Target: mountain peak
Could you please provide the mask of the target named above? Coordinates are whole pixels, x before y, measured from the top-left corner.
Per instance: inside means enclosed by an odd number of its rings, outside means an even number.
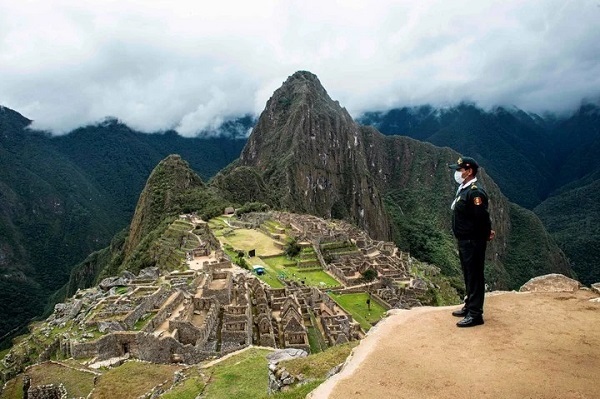
[[[329,97],[316,75],[306,71],[298,71],[288,78],[269,100],[240,157],[240,166],[255,168],[265,183],[274,189],[274,196],[280,202],[275,206],[301,213],[308,213],[327,218],[347,219],[368,230],[376,238],[390,239],[389,220],[384,210],[381,196],[375,188],[366,163],[363,140],[359,128],[347,111]]]
[[[325,89],[316,75],[308,71],[298,71],[293,74],[289,76],[280,89],[287,90],[291,89],[299,93],[307,93],[312,91],[319,94],[323,94],[328,97],[327,93]]]
[[[32,121],[19,113],[7,107],[0,105],[0,129],[4,130],[13,129],[17,130],[22,129],[30,125]]]
[[[165,216],[177,214],[180,206],[179,200],[182,193],[194,188],[203,188],[204,184],[198,175],[190,168],[189,164],[178,155],[173,154],[162,160],[152,171],[140,196],[130,228],[130,232],[126,246],[126,254],[129,255],[134,248],[138,245],[144,236],[158,226]]]

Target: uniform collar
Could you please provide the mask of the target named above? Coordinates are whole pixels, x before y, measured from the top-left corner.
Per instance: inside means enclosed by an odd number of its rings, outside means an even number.
[[[458,187],[456,195],[457,195],[463,190],[471,185],[477,181],[477,179],[476,177],[474,178],[465,184],[462,184]]]
[[[465,184],[466,183],[464,183],[460,185],[458,190],[459,192],[468,187],[477,181],[477,179],[475,176],[474,178]]]

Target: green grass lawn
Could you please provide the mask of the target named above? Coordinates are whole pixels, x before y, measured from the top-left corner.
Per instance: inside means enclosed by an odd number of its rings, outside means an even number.
[[[278,274],[277,270],[272,267],[259,257],[255,257],[251,258],[245,258],[251,268],[255,265],[262,265],[265,269],[265,274],[258,276],[257,277],[261,280],[266,283],[273,288],[283,288],[284,284],[277,278]]]
[[[134,399],[150,391],[151,389],[164,381],[172,381],[174,372],[181,369],[181,367],[171,365],[155,364],[133,361],[129,361],[120,366],[112,369],[102,375],[98,380],[97,385],[92,395],[92,399]]]
[[[177,385],[172,389],[160,396],[161,399],[195,399],[199,393],[203,391],[205,384],[203,377],[199,373],[197,368],[190,368],[185,372],[186,378],[183,382]]]
[[[207,370],[211,373],[209,382],[204,391],[202,397],[214,399],[245,398],[243,399],[262,398],[267,396],[268,380],[268,376],[267,361],[265,357],[271,351],[262,349],[250,349],[228,359],[215,365]]]
[[[28,369],[27,373],[31,378],[31,386],[63,383],[68,394],[68,397],[86,397],[92,390],[94,386],[93,382],[95,375],[87,372],[76,370],[53,363],[42,363]],[[23,398],[23,375],[18,375],[17,377],[8,382],[5,389],[0,396],[3,399]]]
[[[283,250],[275,246],[275,241],[261,231],[252,229],[234,229],[231,235],[217,237],[222,243],[226,243],[232,246],[233,248],[246,251],[255,249],[258,256],[267,256],[281,254]]]
[[[366,331],[372,327],[372,323],[378,322],[384,316],[386,309],[373,300],[371,300],[371,309],[369,312],[366,301],[369,297],[367,293],[341,294],[330,293],[329,296],[341,307],[347,312],[350,313],[355,320],[360,323],[361,327]]]
[[[269,269],[275,272],[277,275],[282,274],[288,279],[299,281],[304,280],[307,286],[320,287],[320,288],[337,287],[341,285],[336,279],[324,271],[319,269],[311,269],[307,270],[296,267],[294,261],[291,261],[284,256],[278,256],[280,257],[275,257],[263,259],[264,263],[268,265]]]

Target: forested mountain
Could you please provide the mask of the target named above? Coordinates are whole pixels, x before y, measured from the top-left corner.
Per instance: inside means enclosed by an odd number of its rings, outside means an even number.
[[[114,235],[129,223],[138,197],[150,172],[159,161],[171,153],[182,153],[189,159],[193,168],[206,180],[238,156],[246,138],[213,137],[185,139],[172,132],[160,134],[143,134],[132,130],[114,120],[108,120],[100,125],[81,128],[65,136],[53,137],[43,132],[28,130],[30,120],[4,106],[0,108],[0,339],[8,332],[23,325],[32,317],[42,313],[50,296],[67,283],[72,267],[93,251],[105,247]]]
[[[588,284],[598,281],[600,274],[598,270],[597,250],[600,246],[600,235],[595,227],[600,224],[598,181],[600,177],[600,161],[597,155],[600,150],[600,106],[586,102],[569,117],[541,116],[515,109],[497,108],[488,112],[467,103],[452,108],[438,109],[428,106],[396,109],[385,112],[370,112],[358,119],[363,123],[373,125],[386,134],[400,134],[448,147],[478,159],[509,199],[536,212],[573,263],[573,267],[580,279]]]
[[[385,113],[367,113],[359,119],[361,123],[374,126],[383,133],[389,135],[404,135],[440,146],[448,146],[462,154],[472,156],[477,159],[500,186],[510,200],[520,205],[530,209],[543,200],[553,188],[552,166],[549,159],[552,154],[546,124],[538,115],[531,115],[519,110],[500,108],[487,112],[471,104],[462,104],[454,108],[438,109],[429,106],[395,109]]]

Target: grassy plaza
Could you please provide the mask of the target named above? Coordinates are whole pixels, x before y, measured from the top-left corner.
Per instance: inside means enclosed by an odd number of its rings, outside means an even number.
[[[372,325],[382,319],[385,314],[386,309],[378,303],[371,299],[371,310],[368,309],[367,300],[370,296],[366,293],[339,294],[329,293],[329,296],[342,308],[353,317],[356,321],[360,323],[361,327],[366,331],[370,329]]]
[[[307,286],[326,288],[339,287],[341,284],[333,277],[321,269],[316,268],[308,269],[303,269],[296,266],[294,261],[288,259],[282,255],[283,256],[272,257],[263,259],[263,262],[267,265],[265,269],[273,271],[277,276],[281,276],[289,280],[304,281]]]
[[[228,234],[223,234],[217,235],[218,239],[223,243],[228,244],[235,249],[245,251],[256,250],[256,256],[270,256],[282,253],[282,249],[277,247],[274,240],[261,231],[253,229],[234,229]]]

